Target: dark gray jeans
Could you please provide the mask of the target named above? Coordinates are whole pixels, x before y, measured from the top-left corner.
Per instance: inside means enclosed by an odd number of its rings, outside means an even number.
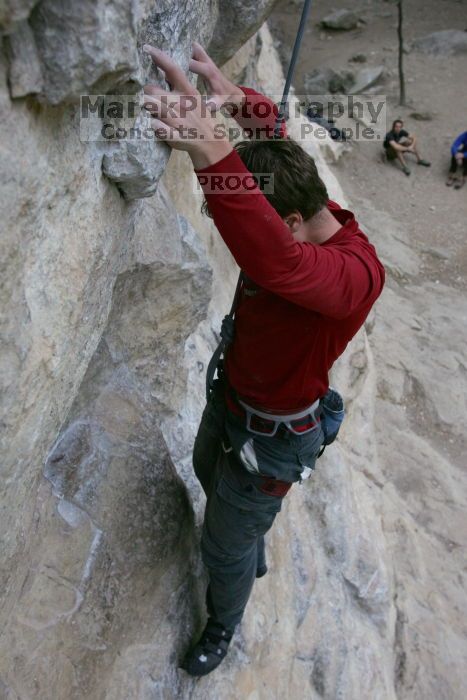
[[[247,431],[242,421],[225,409],[222,381],[217,380],[212,395],[204,410],[195,442],[193,456],[194,469],[207,497],[201,544],[202,559],[210,574],[207,595],[208,613],[230,630],[240,622],[255,580],[257,568],[264,563],[264,535],[270,528],[282,504],[282,497],[261,491],[262,479],[259,474],[288,482],[300,481],[304,467],[314,468],[316,458],[323,440],[323,432],[320,428],[300,436],[289,433],[285,436],[268,437],[254,435]],[[245,459],[259,470],[257,475],[249,472],[241,462]],[[226,448],[235,447],[230,451],[223,450],[223,441]]]

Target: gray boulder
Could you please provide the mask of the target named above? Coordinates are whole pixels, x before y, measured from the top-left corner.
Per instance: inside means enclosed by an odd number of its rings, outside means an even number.
[[[355,29],[362,20],[352,11],[345,9],[339,9],[329,14],[321,20],[320,24],[323,28],[341,31]]]
[[[335,71],[329,68],[321,68],[319,69],[315,69],[304,77],[304,86],[305,92],[309,95],[318,95],[327,93],[329,90],[329,83],[337,74]]]
[[[330,68],[323,68],[314,70],[305,77],[304,84],[305,91],[309,95],[330,94],[356,94],[362,92],[375,84],[383,77],[384,71],[384,66],[365,67],[356,72],[349,70],[336,71]]]
[[[315,69],[304,78],[304,86],[305,90],[308,95],[318,95],[332,93],[347,93],[355,81],[354,74],[350,71],[342,71],[338,72],[329,68]]]
[[[374,67],[369,67],[359,70],[354,77],[354,84],[350,87],[349,92],[351,94],[357,94],[366,90],[377,83],[383,76],[384,72],[384,66],[376,66]]]
[[[463,53],[467,53],[467,32],[459,30],[445,30],[438,31],[417,39],[413,43],[413,48],[424,53],[435,55],[457,55]]]
[[[353,87],[355,83],[355,77],[352,71],[346,70],[342,70],[344,71],[337,72],[331,79],[329,83],[329,89],[332,94],[339,93],[346,93],[352,91]]]
[[[361,53],[357,53],[357,54],[352,55],[349,60],[350,62],[359,63],[363,63],[367,62],[367,57],[365,54]]]

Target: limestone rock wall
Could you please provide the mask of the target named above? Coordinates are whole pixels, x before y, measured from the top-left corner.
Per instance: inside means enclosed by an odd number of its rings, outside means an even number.
[[[311,479],[292,491],[267,541],[271,574],[258,581],[249,608],[226,661],[216,673],[197,683],[177,669],[177,661],[203,623],[205,579],[197,548],[204,501],[190,467],[191,446],[203,404],[205,367],[216,341],[220,320],[229,305],[237,274],[231,258],[210,220],[202,217],[188,157],[159,145],[128,151],[128,146],[80,142],[76,99],[82,90],[138,90],[151,72],[139,48],[147,40],[170,50],[186,67],[192,38],[212,47],[230,77],[279,95],[284,79],[266,26],[249,39],[274,3],[162,2],[63,3],[46,0],[0,6],[4,37],[0,101],[3,130],[0,170],[2,193],[2,342],[1,589],[0,693],[8,699],[92,698],[113,700],[170,698],[261,699],[286,698],[396,698],[407,656],[401,587],[396,588],[392,555],[384,530],[384,495],[378,485],[379,458],[375,435],[376,373],[366,330],[359,334],[335,369],[335,381],[348,397],[349,415],[339,444],[321,460]],[[314,155],[332,197],[345,204],[344,194],[325,161],[339,157],[334,144],[309,141],[304,146]],[[300,120],[290,123],[291,135],[298,135]],[[375,318],[370,318],[366,329],[373,333]]]
[[[176,210],[162,183],[153,199],[126,202],[122,178],[138,197],[155,190],[168,161],[168,148],[161,144],[136,150],[127,157],[125,143],[108,150],[106,144],[80,142],[77,100],[80,92],[138,90],[152,70],[139,47],[147,40],[168,50],[187,67],[193,37],[207,45],[213,36],[219,10],[217,3],[59,3],[44,1],[35,5],[2,7],[3,41],[1,59],[0,111],[4,129],[1,142],[2,304],[1,565],[1,688],[12,697],[112,696],[119,684],[103,677],[124,648],[132,655],[130,619],[138,646],[143,643],[142,629],[147,625],[154,643],[154,620],[161,642],[167,635],[164,618],[172,615],[186,645],[188,628],[196,623],[202,595],[190,593],[201,581],[189,494],[175,471],[160,428],[164,415],[175,412],[189,390],[183,363],[185,341],[205,316],[211,295],[212,272],[198,234]],[[157,662],[162,670],[157,678],[175,674],[173,639]],[[102,161],[111,160],[114,151],[119,154],[124,177],[106,178]],[[126,597],[142,598],[149,585],[148,609],[139,618]],[[238,27],[237,48],[255,30],[246,22]],[[192,190],[187,171],[179,186]],[[121,673],[131,673],[132,661],[120,665]],[[190,611],[185,630],[183,607]],[[110,648],[107,662],[100,655]],[[176,683],[166,682],[175,693]]]

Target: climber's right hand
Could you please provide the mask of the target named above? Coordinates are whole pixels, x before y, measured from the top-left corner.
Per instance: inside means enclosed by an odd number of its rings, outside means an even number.
[[[230,107],[235,111],[239,110],[245,99],[245,96],[242,90],[236,85],[225,77],[224,75],[202,46],[197,42],[193,42],[192,57],[189,64],[190,71],[202,77],[205,81],[208,93],[209,103],[213,105],[213,109],[218,109],[224,106],[231,111]]]
[[[144,86],[144,105],[152,116],[151,123],[157,138],[169,144],[172,148],[188,152],[196,169],[202,169],[220,160],[233,150],[223,130],[219,134],[215,118],[205,107],[205,102],[199,92],[191,83],[179,65],[166,52],[146,44],[143,48],[150,56],[159,69],[163,71],[170,91],[155,84]]]

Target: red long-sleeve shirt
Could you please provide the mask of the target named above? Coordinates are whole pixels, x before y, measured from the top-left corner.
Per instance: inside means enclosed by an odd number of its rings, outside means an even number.
[[[352,213],[329,200],[328,208],[341,225],[340,229],[322,244],[296,241],[287,226],[259,189],[242,188],[241,193],[209,193],[209,188],[199,176],[207,174],[238,173],[248,178],[249,172],[236,152],[232,151],[218,162],[205,168],[196,170],[214,221],[223,239],[248,279],[243,286],[235,318],[235,337],[226,354],[225,366],[229,382],[245,401],[271,410],[298,409],[310,404],[325,393],[329,385],[328,373],[333,364],[362,325],[384,285],[384,269],[367,237],[361,230]],[[275,121],[272,113],[268,124]],[[263,101],[268,99],[256,93]]]

